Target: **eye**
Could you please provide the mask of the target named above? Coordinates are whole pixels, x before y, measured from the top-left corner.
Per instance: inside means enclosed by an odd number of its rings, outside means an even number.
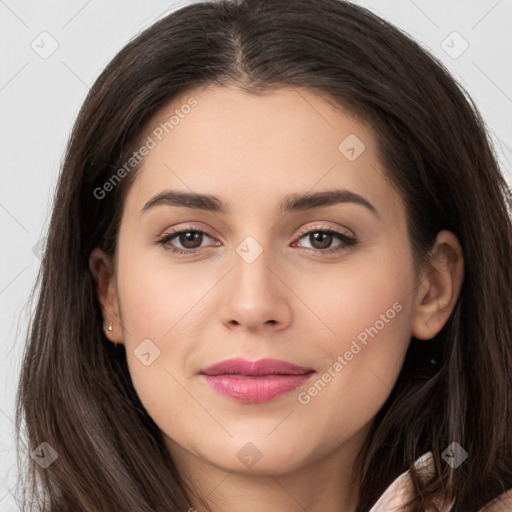
[[[200,248],[205,236],[211,239],[211,237],[207,232],[200,230],[189,228],[184,228],[186,229],[177,230],[164,235],[157,240],[158,243],[162,245],[167,249],[178,254],[191,254],[196,252]],[[182,247],[175,247],[169,244],[173,239],[177,239],[177,243],[181,243]]]
[[[317,227],[301,233],[300,241],[305,237],[311,246],[310,248],[316,252],[323,253],[328,253],[339,252],[357,244],[357,240],[341,232],[331,228],[323,227]],[[343,242],[334,247],[331,247],[332,242],[337,238]]]
[[[357,244],[357,240],[337,230],[324,226],[320,226],[300,233],[299,241],[307,237],[307,240],[311,246],[307,248],[317,253],[334,253],[343,251]],[[194,254],[204,247],[202,247],[205,237],[213,239],[209,233],[201,230],[185,227],[184,229],[174,230],[158,238],[157,242],[167,250],[182,256]],[[332,248],[332,244],[336,238],[342,242]],[[305,247],[296,243],[292,246],[301,247]],[[176,243],[180,244],[182,247],[176,247]],[[176,238],[176,242],[170,242]],[[221,244],[217,241],[216,246]]]

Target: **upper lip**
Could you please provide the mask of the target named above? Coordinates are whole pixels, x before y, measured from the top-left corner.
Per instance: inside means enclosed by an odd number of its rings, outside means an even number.
[[[261,359],[257,361],[251,361],[241,358],[234,358],[225,360],[208,367],[201,369],[199,373],[211,376],[231,374],[236,374],[250,376],[277,375],[301,375],[313,372],[313,369],[296,365],[286,361],[269,358]]]

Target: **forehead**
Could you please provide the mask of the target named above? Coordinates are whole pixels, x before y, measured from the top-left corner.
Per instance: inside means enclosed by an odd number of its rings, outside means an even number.
[[[148,126],[147,135],[152,143],[128,195],[125,207],[140,210],[150,196],[168,189],[213,194],[226,200],[235,207],[241,203],[246,208],[274,207],[280,198],[291,193],[341,188],[364,195],[374,204],[384,207],[387,200],[395,203],[398,198],[383,176],[383,170],[377,156],[376,142],[372,129],[341,108],[336,108],[313,92],[297,88],[287,88],[262,95],[249,94],[236,88],[212,85],[205,88],[192,90],[175,99],[159,111]],[[255,201],[256,196],[264,201]]]

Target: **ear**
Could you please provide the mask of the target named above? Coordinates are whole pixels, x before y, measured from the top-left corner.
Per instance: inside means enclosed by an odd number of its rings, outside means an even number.
[[[103,325],[105,336],[111,341],[115,343],[123,343],[123,333],[120,320],[118,300],[114,276],[114,266],[111,258],[105,252],[96,247],[91,254],[89,260],[89,267],[96,283],[98,298],[101,305],[103,316]],[[107,329],[112,321],[112,332]]]
[[[455,306],[462,284],[464,272],[464,267],[462,249],[457,238],[452,232],[444,230],[439,232],[431,252],[431,264],[422,273],[415,304],[415,309],[413,317],[412,334],[416,338],[426,340],[431,339],[440,332],[450,316]]]

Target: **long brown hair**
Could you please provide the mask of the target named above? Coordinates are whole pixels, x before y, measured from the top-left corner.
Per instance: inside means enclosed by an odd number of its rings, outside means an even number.
[[[101,74],[87,96],[72,132],[57,189],[42,264],[34,290],[38,289],[37,304],[29,331],[17,398],[16,423],[19,443],[23,419],[30,451],[46,441],[59,455],[45,470],[25,453],[27,481],[20,480],[27,509],[56,512],[183,511],[190,507],[190,491],[165,448],[160,430],[142,406],[131,383],[124,348],[108,342],[102,330],[102,316],[87,259],[96,246],[113,255],[126,191],[136,176],[137,166],[101,199],[96,192],[126,162],[147,134],[148,123],[164,105],[193,88],[214,83],[233,84],[250,93],[259,94],[283,87],[305,87],[373,125],[388,178],[406,203],[410,239],[419,269],[440,230],[451,230],[460,240],[464,256],[465,274],[460,296],[450,319],[432,343],[412,339],[403,368],[388,400],[377,415],[357,463],[361,493],[357,512],[366,512],[395,477],[427,451],[433,452],[437,476],[424,483],[412,471],[418,496],[413,511],[435,510],[431,498],[440,491],[455,500],[457,511],[473,512],[512,485],[512,264],[511,194],[499,169],[484,124],[474,104],[443,66],[409,37],[364,8],[340,0],[227,0],[192,4],[166,16],[128,43]],[[441,454],[451,442],[458,442],[470,456],[457,469],[444,462]]]

